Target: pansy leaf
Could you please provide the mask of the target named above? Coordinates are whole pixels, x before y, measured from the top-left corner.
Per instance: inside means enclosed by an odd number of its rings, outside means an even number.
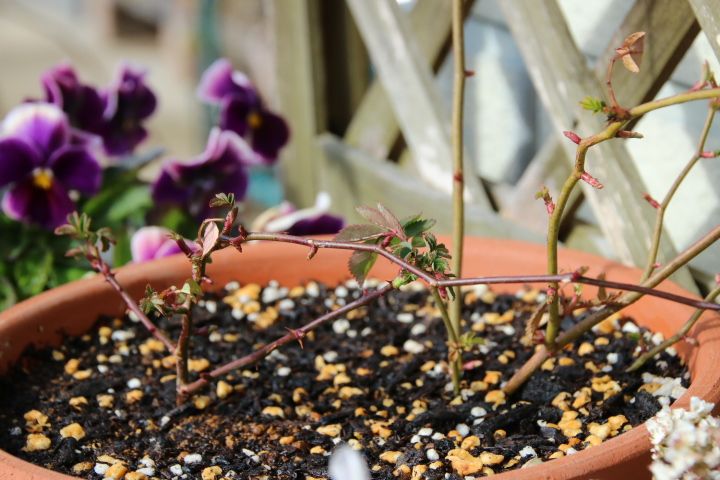
[[[39,245],[35,254],[22,257],[15,262],[13,271],[17,287],[21,294],[24,298],[32,296],[42,292],[48,282],[52,272],[53,262],[53,253],[47,246]]]
[[[0,275],[0,312],[12,306],[17,302],[18,298],[12,283],[6,275]]]
[[[366,251],[355,251],[350,257],[348,265],[350,271],[357,281],[359,285],[363,285],[367,276],[377,259],[377,253]]]
[[[148,211],[153,205],[149,189],[144,185],[131,186],[115,197],[112,203],[106,211],[105,218],[110,222],[118,222],[140,211]]]
[[[335,241],[340,241],[353,242],[365,240],[379,235],[386,231],[384,228],[374,224],[352,224],[343,228],[334,238]]]

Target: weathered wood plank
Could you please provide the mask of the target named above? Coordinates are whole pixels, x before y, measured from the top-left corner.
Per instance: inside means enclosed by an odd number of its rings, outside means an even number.
[[[389,99],[412,153],[417,172],[428,184],[441,191],[450,192],[452,179],[449,119],[435,85],[430,67],[423,57],[411,35],[405,17],[394,0],[347,0],[378,73],[379,78],[388,93]],[[466,175],[466,194],[469,200],[489,210],[491,206],[486,194],[473,175]]]
[[[576,119],[580,122],[575,130],[582,136],[601,131],[604,122],[602,118],[582,109],[577,102],[587,95],[604,97],[604,90],[597,78],[585,65],[585,57],[579,50],[563,18],[563,14],[555,0],[517,0],[513,2],[499,2],[515,38],[522,39],[518,43],[535,85],[559,135],[562,130],[572,129]],[[604,233],[618,258],[627,263],[643,264],[646,258],[654,221],[654,212],[638,200],[645,189],[643,182],[622,142],[612,141],[594,147],[588,158],[588,170],[608,186],[600,192],[583,183],[583,190]],[[667,242],[663,242],[659,261],[663,262],[675,256],[675,249]],[[688,286],[693,283],[686,269],[676,275],[675,279]],[[574,158],[575,145],[565,140],[562,144],[569,160]]]
[[[339,138],[330,134],[322,134],[317,139],[320,149],[324,152],[321,169],[321,188],[331,194],[333,202],[333,210],[348,217],[357,219],[355,209],[359,205],[375,205],[379,200],[401,216],[421,213],[438,221],[437,231],[447,233],[451,232],[450,196],[428,186],[418,178],[406,175],[398,166],[384,159],[378,159],[361,150],[350,147]],[[475,205],[469,205],[466,212],[468,234],[521,239],[538,242],[542,242],[542,236],[530,232],[517,224],[501,219],[495,214]]]
[[[386,158],[401,132],[385,90],[381,82],[375,80],[368,89],[351,122],[344,137],[348,144],[372,154],[377,158]],[[448,39],[451,31],[451,2],[441,1],[426,1],[417,3],[408,14],[409,26],[421,55],[431,64],[438,64],[437,59]]]
[[[290,142],[283,152],[280,167],[287,198],[299,205],[312,205],[318,190],[318,159],[320,155],[315,140],[317,133],[325,130],[326,119],[322,86],[323,71],[320,35],[320,19],[319,0],[272,0],[276,45],[276,60],[279,106],[292,128]]]
[[[609,42],[604,52],[595,63],[594,71],[599,81],[605,82],[607,64],[615,53],[615,49],[628,34],[638,31],[646,31],[648,40],[644,54],[641,72],[635,76],[621,71],[613,77],[616,93],[620,102],[627,105],[634,105],[653,98],[678,64],[700,30],[689,4],[672,0],[637,0]],[[529,228],[538,231],[545,231],[546,219],[536,214],[543,211],[542,205],[532,205],[534,194],[543,184],[553,191],[557,191],[570,171],[572,164],[569,160],[561,142],[567,140],[552,135],[536,154],[511,194],[505,197],[502,205],[502,215],[521,222]],[[571,204],[580,200],[581,192],[576,190]]]
[[[708,40],[717,58],[720,60],[720,3],[716,0],[688,0],[702,29]]]

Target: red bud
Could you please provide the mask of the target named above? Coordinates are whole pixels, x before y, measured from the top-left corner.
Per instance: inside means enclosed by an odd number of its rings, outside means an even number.
[[[569,131],[563,131],[563,134],[574,143],[576,144],[580,144],[581,140],[582,140],[580,136],[578,136],[575,132]]]
[[[600,189],[604,188],[604,185],[597,179],[588,173],[587,172],[583,172],[580,178],[594,188]]]
[[[648,193],[643,193],[643,197],[653,208],[658,209],[659,209],[661,205]]]

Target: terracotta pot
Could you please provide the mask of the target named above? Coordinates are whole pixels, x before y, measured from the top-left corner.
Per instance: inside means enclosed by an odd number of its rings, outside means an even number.
[[[28,345],[58,345],[64,334],[79,335],[90,329],[99,314],[120,315],[125,308],[114,292],[99,277],[72,283],[41,294],[0,314],[0,372],[7,369]],[[265,243],[248,246],[243,254],[228,249],[219,254],[208,272],[219,286],[231,280],[262,283],[275,279],[288,287],[312,279],[332,283],[348,278],[346,263],[348,252],[323,250],[310,263],[304,258],[307,250],[303,247]],[[497,479],[584,479],[649,478],[648,466],[650,444],[645,427],[641,426],[593,448],[534,467],[501,474]],[[506,240],[469,238],[466,247],[464,275],[498,275],[543,273],[545,268],[544,246]],[[706,314],[693,333],[698,345],[679,344],[679,353],[690,365],[692,383],[686,394],[673,405],[677,407],[687,407],[691,396],[697,396],[716,404],[720,397],[720,317]],[[118,279],[136,296],[141,295],[146,283],[161,289],[188,277],[189,268],[186,259],[178,256],[120,269]],[[626,310],[638,323],[668,336],[676,331],[693,309],[648,296]],[[592,267],[588,275],[606,272],[608,279],[632,283],[638,280],[640,272],[592,255],[574,251],[560,250],[560,267],[566,271],[585,265]],[[58,480],[71,478],[27,463],[0,450],[0,480]],[[379,278],[391,279],[398,269],[385,262],[380,262],[372,274]],[[689,293],[667,281],[663,289],[685,295]],[[497,291],[512,291],[518,289],[516,285],[492,287]]]

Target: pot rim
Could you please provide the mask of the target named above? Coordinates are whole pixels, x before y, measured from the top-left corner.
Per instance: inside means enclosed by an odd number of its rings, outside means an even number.
[[[41,345],[58,342],[62,335],[78,335],[97,319],[97,307],[82,312],[81,317],[93,317],[79,328],[66,325],[51,330],[44,322],[50,318],[47,312],[57,311],[51,318],[70,324],[61,314],[70,314],[79,303],[100,299],[104,311],[123,312],[121,301],[112,299],[115,294],[99,276],[67,284],[40,294],[16,305],[0,314],[0,372],[6,369],[31,342]],[[304,262],[303,249],[268,242],[248,246],[242,255],[230,248],[218,253],[215,262],[210,265],[209,276],[223,278],[216,285],[221,286],[231,278],[244,277],[260,283],[285,273],[289,280],[281,283],[289,284],[312,279],[333,278],[337,281],[348,276],[345,261],[350,252],[336,251],[322,251],[327,262],[316,260],[313,268],[301,272]],[[620,465],[640,464],[643,469],[635,470],[641,475],[650,476],[646,466],[649,459],[650,441],[644,424],[604,442],[599,446],[582,450],[575,454],[539,464],[544,468],[519,469],[498,474],[498,479],[531,478],[564,479],[593,477],[604,478]],[[690,334],[697,340],[697,345],[679,344],[678,350],[691,369],[692,381],[686,393],[672,404],[672,408],[686,408],[694,395],[715,404],[720,400],[720,373],[715,367],[720,361],[720,316],[706,312]],[[509,274],[499,259],[529,267],[524,273],[544,270],[544,246],[521,241],[475,237],[467,237],[463,268],[473,274],[494,275]],[[136,298],[141,296],[147,282],[166,286],[186,276],[187,261],[182,254],[146,263],[130,265],[118,269],[117,278]],[[646,297],[626,310],[641,324],[651,323],[672,332],[684,322],[692,308],[655,298]],[[574,269],[582,265],[591,265],[591,274],[606,270],[609,279],[636,283],[640,271],[591,254],[560,248],[560,265]],[[22,479],[67,480],[73,478],[32,464],[0,450],[0,480]],[[396,268],[379,261],[373,276],[394,275]],[[662,284],[664,290],[698,298],[672,282],[667,281]],[[245,271],[236,270],[232,262],[241,258],[250,268]],[[517,285],[493,285],[495,291],[517,291]],[[33,334],[13,344],[13,335],[23,335],[32,326]],[[652,307],[660,311],[651,317],[645,315]],[[449,243],[446,236],[440,240]]]

